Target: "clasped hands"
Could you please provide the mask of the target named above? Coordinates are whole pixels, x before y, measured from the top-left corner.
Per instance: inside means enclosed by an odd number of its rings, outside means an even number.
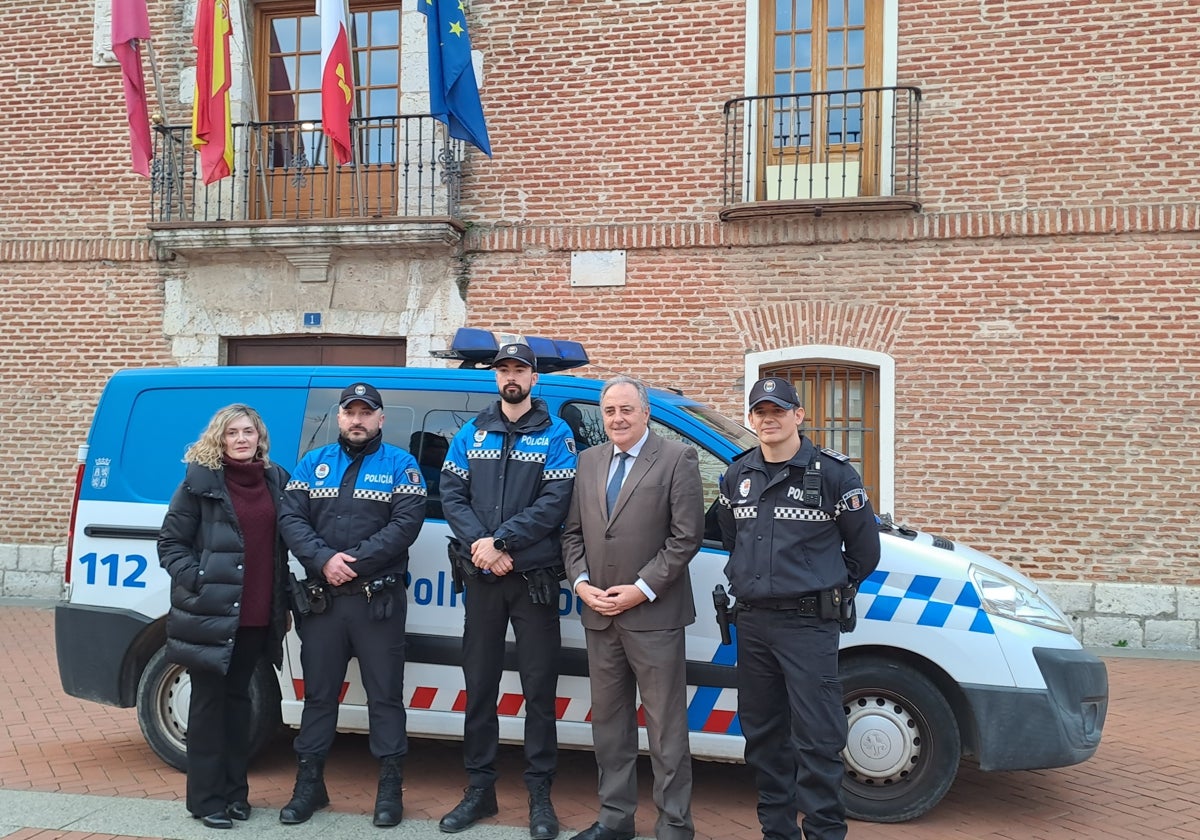
[[[339,586],[348,583],[357,577],[357,573],[349,565],[357,562],[355,558],[343,552],[338,552],[331,557],[322,568],[322,573],[328,583],[335,586]]]
[[[616,585],[604,590],[594,586],[589,582],[584,580],[577,585],[576,593],[583,603],[600,615],[614,617],[649,599],[638,586],[632,584]]]
[[[473,542],[471,546],[472,563],[482,571],[486,571],[498,576],[502,576],[512,571],[514,566],[513,558],[509,553],[496,550],[493,537],[484,537]]]

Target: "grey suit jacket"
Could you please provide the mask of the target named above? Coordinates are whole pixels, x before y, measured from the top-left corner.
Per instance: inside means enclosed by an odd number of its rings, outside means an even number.
[[[562,539],[564,561],[572,590],[585,570],[592,585],[603,589],[620,584],[634,584],[640,577],[657,596],[614,618],[602,616],[585,606],[580,617],[585,628],[603,629],[613,621],[631,630],[659,630],[687,626],[695,621],[695,607],[688,565],[702,543],[704,527],[703,493],[696,452],[691,446],[661,438],[652,431],[625,479],[611,518],[606,515],[605,491],[614,448],[612,442],[587,449],[579,455],[573,496]]]

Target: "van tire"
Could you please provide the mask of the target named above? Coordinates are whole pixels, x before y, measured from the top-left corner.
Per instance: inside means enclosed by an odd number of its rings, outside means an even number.
[[[843,781],[843,796],[848,816],[859,820],[888,823],[908,821],[927,813],[946,795],[956,776],[961,755],[959,728],[953,710],[938,688],[920,672],[906,665],[875,657],[844,660],[840,672],[849,733],[843,756],[846,771]]]
[[[140,679],[137,692],[137,717],[143,736],[155,754],[171,767],[186,773],[186,729],[191,690],[188,670],[167,660],[164,648],[160,648],[150,659]],[[260,751],[278,730],[281,724],[281,701],[277,677],[271,665],[264,660],[256,669],[250,683],[251,711],[250,758]]]

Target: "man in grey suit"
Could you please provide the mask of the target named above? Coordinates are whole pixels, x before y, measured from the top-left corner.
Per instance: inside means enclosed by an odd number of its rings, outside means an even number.
[[[649,431],[649,398],[643,383],[625,376],[607,381],[601,393],[601,413],[610,442],[580,453],[572,502],[561,542],[569,581],[582,602],[591,684],[593,737],[599,772],[599,820],[572,840],[628,840],[635,836],[637,735],[637,690],[641,692],[654,776],[653,797],[659,812],[655,830],[657,840],[691,840],[694,836],[691,803],[692,776],[687,721],[684,628],[696,619],[688,565],[702,543],[704,524],[703,493],[695,448],[659,437]]]

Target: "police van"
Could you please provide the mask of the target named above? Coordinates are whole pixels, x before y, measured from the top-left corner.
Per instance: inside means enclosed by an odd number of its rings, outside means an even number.
[[[465,692],[461,668],[462,594],[453,592],[438,488],[441,463],[455,431],[498,396],[490,370],[338,367],[217,367],[126,370],[113,375],[103,391],[79,461],[63,599],[56,609],[56,642],[60,679],[68,695],[122,707],[135,707],[148,745],[169,765],[184,768],[190,680],[186,671],[166,661],[164,651],[169,579],[158,563],[155,541],[172,493],[183,476],[182,454],[218,408],[240,401],[259,409],[271,434],[270,457],[290,470],[304,452],[336,440],[338,395],[349,381],[369,380],[384,396],[384,439],[413,453],[430,488],[426,522],[410,553],[405,694],[411,736],[461,738]],[[845,758],[844,796],[851,817],[880,822],[908,821],[930,810],[949,789],[964,758],[986,771],[1049,768],[1083,762],[1097,751],[1109,696],[1105,665],[1080,647],[1063,612],[1027,577],[991,557],[943,538],[894,524],[886,515],[881,520],[882,558],[877,570],[859,587],[857,628],[841,638],[841,673],[849,734]],[[756,440],[746,428],[673,391],[651,390],[651,427],[657,434],[689,443],[698,451],[709,514],[705,544],[691,564],[698,620],[687,629],[688,720],[694,757],[713,760],[741,761],[744,746],[736,716],[735,646],[722,643],[711,600],[726,561],[712,509],[726,465]],[[563,629],[557,709],[560,744],[590,748],[590,700],[580,602],[564,584],[558,596]],[[282,671],[263,665],[253,682],[253,739],[259,747],[283,724],[299,727],[305,686],[295,631],[286,638]],[[572,427],[580,450],[605,441],[599,406],[600,381],[546,372],[533,392]],[[523,704],[510,635],[499,706],[502,741],[521,741]],[[339,716],[340,731],[367,731],[366,699],[355,663],[351,663]],[[531,338],[542,371],[562,371],[586,361],[577,345]],[[495,353],[495,337],[462,330],[453,350],[467,368]]]

